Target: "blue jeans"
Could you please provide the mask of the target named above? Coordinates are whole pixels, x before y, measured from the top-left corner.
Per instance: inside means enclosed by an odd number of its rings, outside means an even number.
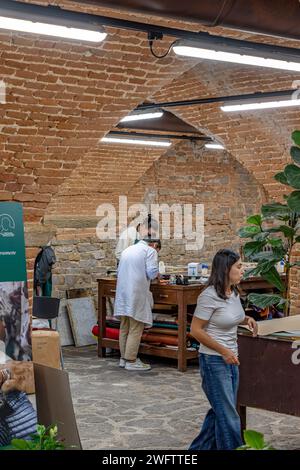
[[[210,355],[201,353],[199,358],[200,372],[202,379],[202,387],[206,395],[211,407],[206,416],[200,432],[190,445],[189,450],[232,450],[242,445],[241,428],[240,418],[237,412],[236,407],[239,376],[238,365],[227,365],[222,357],[217,355]]]

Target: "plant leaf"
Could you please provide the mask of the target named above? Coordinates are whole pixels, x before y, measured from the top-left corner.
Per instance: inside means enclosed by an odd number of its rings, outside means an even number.
[[[11,444],[15,449],[22,450],[28,450],[32,448],[30,441],[27,441],[23,439],[12,439]]]
[[[280,172],[274,175],[275,180],[281,183],[282,184],[288,185],[288,182],[286,176],[284,172]]]
[[[292,134],[292,139],[296,145],[300,146],[300,132],[299,130],[295,130]]]
[[[266,240],[269,236],[269,232],[265,231],[259,233],[253,237],[253,240],[258,241],[262,241]]]
[[[287,179],[289,185],[296,189],[300,189],[300,168],[297,166],[293,164],[290,164],[286,166],[284,170],[284,173]]]
[[[283,292],[285,289],[285,287],[282,281],[278,272],[274,266],[268,271],[266,271],[262,272],[262,277],[266,280],[271,284],[275,286],[280,292]]]
[[[288,238],[293,238],[293,237],[295,234],[295,229],[287,225],[281,225],[277,227],[273,227],[269,229],[268,228],[269,232],[274,233],[281,232]]]
[[[269,238],[268,243],[270,245],[273,247],[281,247],[282,245],[282,239],[278,238]]]
[[[290,150],[290,154],[295,163],[300,164],[300,148],[295,146],[292,146]]]
[[[265,244],[265,242],[255,241],[251,241],[253,242],[248,242],[244,245],[244,249],[243,249],[245,257],[250,257],[254,255],[256,253],[260,252],[263,247]]]
[[[262,224],[262,216],[260,214],[256,214],[256,215],[249,216],[247,219],[247,223],[249,224],[253,224],[259,226]]]
[[[271,204],[266,204],[261,207],[262,214],[264,218],[290,218],[290,210],[288,206],[284,204],[278,203],[269,203]]]
[[[256,267],[248,270],[247,270],[244,272],[243,279],[246,279],[250,277],[254,277],[259,275],[261,271],[261,267],[259,266]]]
[[[288,197],[287,202],[288,206],[291,210],[296,212],[300,212],[300,191],[293,191]]]
[[[273,248],[273,251],[267,252],[268,251],[263,251],[253,254],[252,258],[253,260],[254,261],[263,262],[270,261],[268,262],[274,261],[274,264],[282,259],[282,253],[274,253],[275,248]]]
[[[277,294],[260,294],[252,293],[248,295],[248,301],[252,304],[256,305],[256,306],[261,308],[265,308],[272,305],[281,305],[286,303],[286,299],[285,299],[281,296]]]
[[[251,238],[261,232],[261,230],[259,226],[254,225],[250,225],[242,228],[238,231],[239,236],[242,238]]]
[[[263,434],[253,430],[244,430],[244,434],[243,432],[245,442],[246,444],[247,445],[253,449],[258,450],[262,450],[266,443],[264,442],[264,438]]]

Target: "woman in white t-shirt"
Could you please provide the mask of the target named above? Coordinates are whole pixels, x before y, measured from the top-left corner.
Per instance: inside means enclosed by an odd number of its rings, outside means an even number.
[[[238,324],[248,324],[254,335],[258,334],[255,319],[246,316],[241,304],[237,286],[241,280],[243,273],[242,263],[239,255],[231,250],[224,249],[217,252],[213,260],[211,275],[206,288],[199,296],[191,327],[191,334],[200,342],[200,354],[199,358],[202,387],[211,406],[206,416],[199,435],[195,438],[190,446],[189,450],[232,450],[242,445],[241,428],[240,419],[236,409],[239,374],[238,367],[237,330]]]

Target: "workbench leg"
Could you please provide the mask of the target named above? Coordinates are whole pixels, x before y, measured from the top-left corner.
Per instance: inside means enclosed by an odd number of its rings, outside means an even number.
[[[98,338],[98,357],[106,357],[106,348],[102,346],[102,338],[103,338],[105,334],[106,316],[106,298],[103,294],[102,289],[103,289],[100,282],[98,282],[98,325],[99,329]]]
[[[106,348],[98,348],[98,357],[103,358],[107,357],[106,356]]]
[[[246,413],[247,409],[246,406],[242,405],[238,405],[237,408],[237,410],[239,414],[241,422],[241,428],[242,438],[243,436],[243,432],[246,428]]]
[[[178,371],[185,372],[187,368],[186,336],[187,322],[187,306],[182,298],[178,303]]]

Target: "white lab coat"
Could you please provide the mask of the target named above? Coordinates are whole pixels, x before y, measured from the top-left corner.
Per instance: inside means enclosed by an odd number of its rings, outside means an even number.
[[[119,262],[122,253],[126,248],[134,244],[136,240],[140,239],[139,233],[134,226],[129,226],[128,228],[123,231],[120,235],[115,251],[115,256]]]
[[[158,256],[156,250],[148,245],[145,241],[141,240],[136,244],[125,249],[122,253],[118,269],[117,285],[114,309],[114,315],[118,317],[123,316],[128,316],[133,318],[138,321],[142,322],[147,326],[152,326],[153,320],[152,316],[153,298],[150,289],[150,280],[156,278],[159,272],[158,261]]]

